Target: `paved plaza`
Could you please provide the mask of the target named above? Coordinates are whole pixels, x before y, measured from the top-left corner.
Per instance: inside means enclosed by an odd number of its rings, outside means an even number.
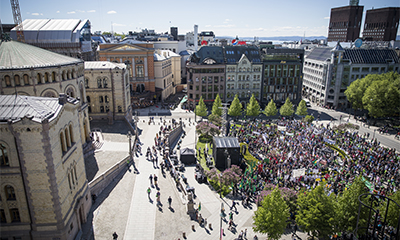
[[[87,222],[84,226],[82,239],[111,239],[114,232],[118,234],[118,239],[184,239],[184,234],[189,239],[219,239],[221,220],[219,215],[222,203],[226,213],[229,213],[229,207],[232,203],[232,195],[222,198],[206,184],[199,184],[194,178],[195,166],[188,166],[183,174],[187,177],[189,186],[194,187],[196,195],[195,202],[195,208],[201,202],[201,216],[207,219],[207,226],[201,226],[187,214],[186,197],[178,191],[172,178],[168,172],[163,176],[160,168],[154,167],[152,163],[145,158],[146,148],[154,145],[154,138],[160,127],[160,116],[168,122],[173,118],[177,119],[181,118],[185,124],[186,135],[182,140],[182,147],[195,148],[195,128],[193,124],[194,114],[179,107],[175,110],[171,111],[154,107],[137,110],[139,117],[140,140],[143,154],[139,154],[134,157],[135,165],[139,172],[134,172],[132,165],[129,170],[120,174],[97,198],[92,208]],[[89,156],[85,160],[88,174],[93,179],[117,162],[128,155],[128,147],[127,128],[124,122],[119,122],[109,125],[96,122],[91,126],[103,129],[104,142],[100,149],[96,150],[93,156]],[[235,225],[232,231],[227,230],[228,224],[227,220],[222,221],[222,227],[224,231],[223,239],[235,239],[239,232],[247,230],[247,239],[252,239],[255,234],[252,229],[252,217],[256,208],[254,202],[249,209],[239,204],[233,218]],[[149,174],[158,175],[158,189],[150,184]],[[159,189],[161,196],[161,205],[157,206],[156,194]],[[149,115],[155,117],[155,124],[148,125]],[[299,232],[297,239],[307,239],[306,234]],[[281,239],[292,239],[291,233],[287,232]],[[169,209],[167,200],[170,195],[173,203]],[[150,199],[146,191],[149,186],[151,190]],[[256,234],[261,239],[266,239],[266,235]],[[374,130],[361,128],[359,132]],[[327,123],[331,120],[323,120],[319,122]],[[162,158],[158,154],[159,162]],[[189,126],[189,117],[192,121]],[[387,136],[389,142],[393,142]],[[378,136],[383,139],[385,136]]]

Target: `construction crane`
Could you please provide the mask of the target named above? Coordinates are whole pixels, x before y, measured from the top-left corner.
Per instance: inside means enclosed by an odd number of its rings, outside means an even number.
[[[13,13],[14,23],[15,25],[16,23],[17,41],[24,42],[25,42],[25,40],[23,30],[22,19],[18,0],[10,0]]]

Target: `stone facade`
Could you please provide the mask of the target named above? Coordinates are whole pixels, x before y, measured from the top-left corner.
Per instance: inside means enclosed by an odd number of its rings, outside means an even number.
[[[129,71],[129,75],[131,95],[131,103],[138,103],[143,100],[146,101],[150,101],[155,100],[154,96],[156,92],[155,87],[154,57],[154,48],[153,43],[147,43],[135,41],[131,43],[111,44],[103,44],[99,45],[99,50],[98,52],[100,61],[108,61],[118,63],[124,63],[130,66]]]
[[[112,116],[112,120],[122,120],[126,117],[131,120],[130,86],[129,79],[129,67],[122,63],[115,63],[103,61],[96,61],[94,62],[85,62],[85,86],[87,97],[89,116],[95,119],[106,119]]]
[[[65,96],[61,98],[43,98],[18,96],[17,98],[23,98],[32,108],[29,115],[21,116],[16,116],[8,121],[3,116],[0,125],[0,141],[3,156],[6,151],[8,162],[0,167],[1,186],[0,190],[1,200],[1,209],[5,216],[5,221],[0,225],[1,237],[21,237],[21,239],[56,239],[65,240],[74,239],[81,229],[81,225],[86,222],[87,216],[91,206],[91,199],[85,169],[82,144],[85,140],[81,138],[80,129],[79,109],[81,109],[80,101]],[[53,108],[43,116],[42,111],[35,115],[35,111],[39,109],[46,109]],[[5,99],[9,96],[3,96],[0,101],[2,110],[5,114],[3,106]],[[25,106],[20,104],[15,104],[16,109]]]

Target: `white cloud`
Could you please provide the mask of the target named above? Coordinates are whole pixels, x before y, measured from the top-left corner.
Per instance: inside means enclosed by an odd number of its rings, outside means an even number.
[[[324,19],[330,19],[330,17],[324,17]]]
[[[77,12],[81,13],[85,13],[85,11],[83,10],[77,10]]]
[[[218,28],[232,28],[236,26],[234,25],[216,25],[213,27]]]
[[[72,12],[67,12],[67,14],[75,14],[77,12],[74,11],[70,11]]]
[[[113,10],[112,11],[108,11],[107,14],[116,14],[117,12]]]
[[[87,11],[87,13],[92,13],[97,11],[95,10],[91,10]]]
[[[32,13],[31,15],[37,16],[41,15],[38,13]]]
[[[60,13],[60,11],[56,11],[56,13]]]
[[[114,26],[127,26],[125,24],[113,23],[111,24]]]
[[[226,20],[222,23],[226,24],[232,21],[231,19],[224,19]]]

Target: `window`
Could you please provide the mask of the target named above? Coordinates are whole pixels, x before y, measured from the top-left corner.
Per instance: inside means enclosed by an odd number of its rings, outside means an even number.
[[[110,101],[108,96],[106,94],[104,98],[105,102],[105,103],[109,103],[109,101]]]
[[[196,94],[196,98],[194,99],[199,99],[199,94]]]
[[[11,86],[11,81],[10,76],[7,75],[4,77],[6,86],[9,87]]]
[[[110,111],[109,106],[105,106],[105,111],[108,112]]]
[[[69,133],[68,129],[66,129],[64,130],[66,139],[67,146],[68,148],[71,147],[71,142]]]
[[[118,112],[121,113],[122,113],[122,107],[120,106],[118,106]]]
[[[38,73],[37,76],[37,84],[41,84],[42,82],[42,77],[40,73]]]
[[[109,79],[105,78],[103,80],[103,87],[106,88],[108,87],[108,80]]]
[[[98,88],[102,88],[102,82],[100,78],[96,80],[98,81],[97,82]]]
[[[218,85],[214,85],[214,91],[217,92],[218,90]]]
[[[73,128],[71,123],[69,126],[69,131],[71,143],[72,143],[76,142],[74,141]]]
[[[89,88],[89,79],[85,78],[85,88]]]
[[[20,217],[19,212],[17,208],[12,208],[14,209],[10,209],[11,221],[14,222],[20,222]]]
[[[6,223],[6,220],[5,213],[4,209],[0,209],[0,222],[2,223]]]
[[[214,78],[214,83],[218,83],[218,77],[216,75]]]
[[[144,77],[143,66],[141,65],[137,65],[136,68],[137,77]]]
[[[1,165],[2,167],[7,166],[9,166],[9,162],[8,155],[6,147],[2,144],[0,144],[0,157]]]
[[[90,97],[91,96],[87,96],[86,98],[88,103],[90,103],[91,100]]]
[[[103,103],[103,96],[99,96],[99,103]]]
[[[103,113],[104,113],[104,106],[100,106],[100,112]]]
[[[60,134],[60,141],[62,152],[66,152],[67,150],[66,144],[64,136],[64,134],[62,131]]]
[[[46,72],[44,75],[44,77],[45,83],[49,83],[49,74]]]
[[[29,85],[29,76],[26,74],[23,75],[24,85]]]
[[[14,78],[15,86],[20,86],[21,84],[20,80],[20,76],[19,75],[15,75]]]
[[[206,98],[210,100],[213,99],[212,93],[208,93],[208,98]]]
[[[51,77],[53,82],[56,81],[56,73],[54,72],[53,71]]]
[[[202,85],[202,92],[206,92],[206,90],[207,90],[205,85]]]
[[[5,187],[6,199],[9,200],[16,200],[16,198],[15,191],[13,187],[9,185],[6,185]]]

